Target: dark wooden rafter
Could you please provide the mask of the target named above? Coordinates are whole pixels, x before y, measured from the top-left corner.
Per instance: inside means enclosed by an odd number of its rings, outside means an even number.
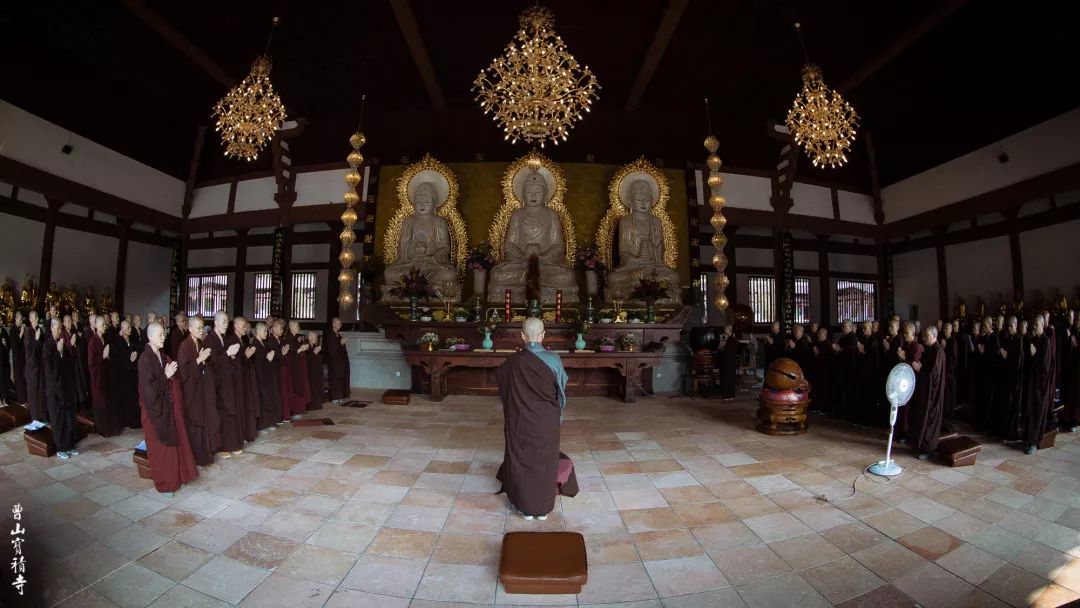
[[[847,235],[856,237],[877,238],[879,234],[879,227],[875,225],[848,221],[837,221],[830,218],[787,213],[784,219],[779,212],[733,207],[725,207],[724,214],[730,221],[741,226],[756,226],[772,228],[781,227],[795,227],[801,230],[817,234]],[[705,205],[697,208],[700,225],[707,225],[712,213],[711,207]]]
[[[238,81],[217,64],[214,60],[195,45],[156,12],[149,7],[141,0],[121,0],[124,6],[216,81],[227,89],[233,87]]]
[[[51,275],[55,237],[55,231],[60,210],[64,203],[56,199],[47,198],[48,212],[42,243],[38,281],[39,287],[37,297],[33,306],[40,311],[44,312],[45,295],[51,283]]]
[[[247,249],[248,245],[247,238],[248,229],[237,229],[237,236],[236,258],[235,269],[235,284],[233,292],[233,313],[234,317],[243,315],[246,284],[247,260]]]
[[[827,326],[830,322],[831,310],[831,281],[829,255],[829,235],[817,235],[818,246],[818,261],[819,283],[820,296],[819,297],[819,322]],[[836,322],[840,322],[839,318]]]
[[[230,183],[230,187],[228,197],[226,214],[231,214],[234,212],[235,208],[236,195],[238,186],[238,182],[235,180]]]
[[[794,204],[791,193],[795,181],[794,179],[798,164],[799,153],[797,145],[784,124],[768,121],[767,130],[769,137],[781,143],[780,156],[776,169],[770,176],[771,192],[770,204],[780,218],[780,228],[786,225],[785,217]]]
[[[206,134],[208,127],[204,125],[197,127],[197,131],[193,147],[192,158],[189,165],[189,175],[185,185],[185,190],[182,205],[182,217],[186,219],[190,216],[196,187],[196,179],[202,151],[204,147]]]
[[[1024,295],[1024,284],[1022,254],[1017,227],[1017,223],[1019,208],[1018,206],[1004,212],[1005,220],[1009,226],[1008,237],[1009,237],[1012,283],[1014,301],[1017,299],[1023,299]]]
[[[431,60],[423,40],[410,0],[390,0],[390,4],[396,18],[402,34],[410,50],[412,57],[431,102],[437,111],[442,112],[446,110],[446,102]]]
[[[656,31],[639,69],[629,94],[625,108],[627,112],[634,112],[638,107],[676,29],[690,0],[670,0],[666,5],[665,10],[657,26]]]
[[[841,216],[838,190],[835,188],[831,188],[830,191],[831,200],[833,216],[833,220],[840,220]]]
[[[883,198],[882,200],[876,153],[871,132],[867,130],[864,136],[868,158],[868,162],[871,180],[871,194],[873,206],[873,213],[876,224],[880,226],[885,223],[885,217],[883,209]]]
[[[126,272],[129,236],[130,230],[130,222],[122,218],[117,218],[117,224],[120,229],[120,235],[118,239],[118,251],[113,294],[115,310],[123,310],[126,287]]]
[[[807,239],[793,238],[792,242],[794,251],[818,251],[824,248],[827,252],[857,255],[875,255],[875,247],[871,245],[816,239]],[[748,248],[768,249],[772,247],[772,237],[748,235],[731,235],[728,240],[736,247]]]
[[[947,263],[944,240],[943,238],[947,232],[947,227],[941,227],[936,229],[934,234],[936,251],[937,273],[938,290],[939,318],[944,318],[948,315],[949,309],[949,297]]]
[[[289,141],[303,134],[309,122],[306,118],[300,118],[292,121],[294,124],[286,128],[279,129],[273,138],[271,144],[272,161],[275,181],[277,189],[274,199],[278,206],[283,212],[291,209],[297,198],[295,187],[297,173],[293,168],[293,159]]]
[[[120,238],[120,227],[115,224],[67,213],[59,213],[55,219],[56,226],[73,230]],[[5,214],[45,223],[49,222],[49,209],[41,207],[0,195],[0,214]],[[129,240],[157,246],[170,247],[175,244],[176,239],[163,236],[161,234],[129,229]]]

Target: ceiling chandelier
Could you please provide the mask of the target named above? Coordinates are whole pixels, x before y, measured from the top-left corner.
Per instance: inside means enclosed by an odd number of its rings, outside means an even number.
[[[506,140],[516,143],[519,139],[529,143],[539,143],[542,148],[548,139],[556,144],[567,139],[568,133],[596,99],[599,86],[594,75],[587,66],[582,67],[567,50],[564,41],[553,32],[554,17],[548,9],[537,5],[524,11],[519,18],[520,28],[501,56],[497,57],[486,70],[481,70],[474,82],[473,90],[478,92],[475,99],[504,131]]]
[[[798,145],[802,146],[815,167],[839,167],[847,162],[846,154],[854,140],[859,118],[857,113],[838,91],[828,88],[823,80],[821,70],[817,65],[810,63],[801,35],[800,25],[796,22],[795,26],[807,62],[801,70],[803,85],[802,90],[796,97],[786,119],[786,124]]]
[[[250,73],[223,98],[215,104],[212,116],[218,118],[214,129],[221,133],[226,156],[238,159],[255,160],[261,150],[270,140],[285,120],[286,113],[285,108],[269,79],[272,63],[267,53],[278,19],[274,17],[270,37],[267,42],[266,51],[254,61]]]

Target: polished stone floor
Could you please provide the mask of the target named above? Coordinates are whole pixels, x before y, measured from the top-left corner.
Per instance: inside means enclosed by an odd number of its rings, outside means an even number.
[[[60,606],[187,606],[451,608],[451,604],[578,606],[608,604],[646,608],[876,606],[1058,606],[1080,597],[1080,442],[1063,435],[1055,448],[1028,457],[1010,445],[986,444],[977,465],[953,470],[898,451],[904,474],[890,482],[858,481],[855,497],[845,499],[863,467],[880,458],[883,433],[815,420],[809,435],[771,438],[751,430],[752,402],[645,398],[632,405],[601,398],[570,399],[561,448],[575,459],[581,493],[562,499],[547,522],[527,522],[511,512],[493,477],[502,453],[501,411],[497,399],[456,396],[438,404],[414,397],[412,405],[325,409],[308,417],[330,416],[337,425],[278,429],[248,447],[244,453],[203,471],[199,480],[167,500],[137,476],[130,455],[139,434],[84,440],[81,455],[67,461],[28,456],[19,430],[0,435],[0,497],[25,507],[24,520],[45,569],[30,583]],[[590,582],[578,596],[521,596],[505,594],[496,581],[501,534],[513,530],[574,530],[586,535]]]

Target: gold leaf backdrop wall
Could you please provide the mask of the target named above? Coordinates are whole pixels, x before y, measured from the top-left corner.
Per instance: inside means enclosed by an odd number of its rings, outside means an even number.
[[[509,163],[482,162],[446,163],[456,175],[460,186],[459,207],[467,229],[470,248],[487,238],[489,228],[501,204],[501,181]],[[581,163],[560,163],[567,180],[567,195],[564,202],[572,217],[579,247],[594,243],[597,230],[608,207],[608,186],[621,165]],[[689,285],[689,242],[687,218],[688,206],[685,172],[680,169],[661,169],[670,183],[670,199],[668,203],[668,213],[675,227],[679,253],[678,270],[682,285]],[[396,183],[408,165],[385,165],[380,168],[376,213],[375,240],[376,251],[381,251],[383,236],[397,206]]]

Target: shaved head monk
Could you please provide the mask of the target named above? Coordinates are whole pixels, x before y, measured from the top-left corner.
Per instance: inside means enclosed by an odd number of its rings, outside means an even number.
[[[155,490],[169,497],[184,484],[198,477],[197,469],[189,438],[186,431],[182,395],[178,373],[178,364],[164,353],[165,333],[162,326],[156,322],[150,324],[147,329],[148,344],[138,360],[138,390],[142,422]]]
[[[558,355],[543,349],[544,325],[540,319],[530,318],[523,322],[521,335],[525,346],[522,350],[507,357],[496,373],[503,408],[505,445],[504,460],[496,474],[512,505],[528,520],[545,518],[553,510],[556,490],[571,497],[577,493],[577,485],[571,469],[567,468],[565,480],[560,475],[560,424],[565,401],[566,373]]]

